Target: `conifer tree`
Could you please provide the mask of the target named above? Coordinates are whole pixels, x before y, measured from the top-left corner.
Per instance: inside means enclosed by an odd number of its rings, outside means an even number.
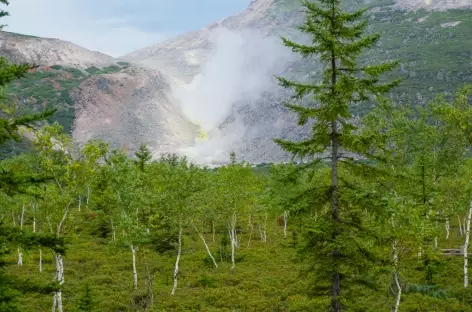
[[[311,45],[300,44],[282,37],[284,45],[306,58],[317,55],[324,68],[321,81],[310,83],[298,82],[278,77],[281,87],[294,89],[294,102],[309,99],[312,104],[308,106],[289,103],[287,107],[299,115],[299,125],[304,125],[309,121],[313,121],[312,132],[308,138],[299,142],[278,139],[274,140],[285,150],[292,153],[294,157],[310,157],[311,164],[316,165],[324,158],[330,158],[330,168],[326,172],[330,177],[330,182],[313,190],[313,194],[319,207],[330,204],[331,212],[322,214],[315,224],[307,233],[306,253],[311,259],[310,272],[315,278],[314,292],[323,298],[332,311],[339,312],[349,303],[349,287],[369,283],[363,274],[368,268],[365,262],[371,253],[362,243],[362,236],[366,231],[361,224],[360,212],[354,211],[352,205],[356,200],[364,207],[360,211],[366,208],[368,196],[359,196],[367,191],[355,190],[359,185],[360,169],[365,173],[365,163],[357,160],[366,156],[363,140],[356,132],[356,126],[353,121],[351,111],[356,105],[386,93],[398,84],[399,80],[383,84],[380,79],[381,75],[390,71],[398,64],[394,61],[376,65],[362,65],[357,60],[363,51],[374,46],[379,40],[378,34],[366,35],[367,20],[362,17],[366,10],[347,12],[342,9],[340,0],[330,0],[306,1],[302,2],[305,13],[305,21],[298,29],[311,37]]]
[[[135,153],[136,159],[135,163],[139,168],[142,171],[140,172],[144,172],[144,168],[147,163],[152,159],[152,155],[150,150],[149,149],[145,144],[141,144],[139,150]]]
[[[52,249],[57,252],[64,252],[64,241],[52,235],[41,235],[29,233],[25,231],[9,227],[0,222],[0,310],[6,312],[14,312],[19,311],[16,300],[21,293],[33,291],[34,292],[50,292],[55,288],[50,285],[35,285],[13,277],[8,274],[4,271],[5,261],[5,257],[8,255],[20,245],[25,249],[41,246]],[[21,115],[15,114],[14,105],[9,105],[6,103],[8,99],[3,90],[7,84],[26,75],[28,71],[34,68],[34,65],[25,64],[17,65],[11,64],[4,58],[0,56],[0,102],[2,110],[0,117],[0,147],[9,141],[13,140],[17,141],[21,139],[20,129],[25,128],[31,128],[34,123],[44,119],[54,113],[54,110],[48,110],[38,114],[32,115]],[[0,192],[10,195],[23,191],[26,185],[31,184],[37,184],[43,180],[34,176],[26,176],[17,170],[0,166]],[[6,11],[0,9],[0,18],[9,15]],[[0,0],[1,4],[9,5],[7,0]]]

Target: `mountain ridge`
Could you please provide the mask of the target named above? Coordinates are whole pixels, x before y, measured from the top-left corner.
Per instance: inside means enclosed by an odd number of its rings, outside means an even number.
[[[280,104],[290,96],[290,91],[279,88],[271,76],[276,74],[303,81],[318,79],[321,68],[317,60],[303,60],[293,55],[287,59],[288,49],[282,46],[279,36],[283,35],[296,40],[306,40],[295,28],[304,20],[299,5],[291,0],[253,0],[247,9],[211,24],[200,30],[187,33],[133,52],[117,59],[84,51],[67,43],[59,42],[56,48],[68,54],[60,60],[50,43],[52,39],[44,39],[47,43],[32,45],[29,50],[12,48],[3,42],[0,46],[0,55],[8,55],[15,61],[36,60],[50,65],[60,61],[75,68],[64,69],[64,74],[81,72],[84,76],[74,83],[65,82],[60,86],[67,89],[66,99],[70,96],[69,106],[74,108],[71,131],[77,141],[99,138],[110,141],[113,146],[130,146],[133,150],[141,143],[148,143],[157,155],[161,152],[174,152],[202,159],[206,162],[223,161],[232,150],[242,159],[256,163],[288,160],[290,156],[279,148],[271,139],[279,138],[296,140],[305,137],[310,129],[297,127],[297,117]],[[347,0],[342,3],[350,10],[367,7],[366,17],[370,19],[368,32],[380,33],[380,43],[362,56],[361,61],[375,63],[396,59],[400,60],[401,66],[386,78],[404,77],[404,83],[389,95],[396,101],[423,104],[437,93],[449,95],[464,83],[472,82],[472,13],[472,0],[433,0],[429,1],[379,0]],[[216,115],[220,125],[201,135],[209,141],[198,139],[198,120],[185,113],[189,100],[196,99],[194,110],[201,117]],[[356,109],[355,116],[369,109],[369,105]],[[34,39],[29,37],[13,38],[12,39],[29,42]],[[218,155],[218,160],[206,157],[212,154]],[[107,62],[123,64],[115,67]],[[40,71],[39,77],[47,76]]]

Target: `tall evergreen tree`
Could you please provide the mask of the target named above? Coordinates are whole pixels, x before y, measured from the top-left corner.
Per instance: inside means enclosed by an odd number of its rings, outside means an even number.
[[[394,61],[376,65],[361,65],[357,59],[364,50],[372,47],[380,40],[377,34],[366,35],[367,20],[363,18],[364,10],[349,12],[342,9],[340,0],[319,0],[315,2],[304,0],[305,21],[298,29],[311,37],[311,44],[304,45],[282,37],[284,45],[306,58],[317,55],[324,66],[322,80],[313,84],[293,81],[280,77],[278,79],[281,86],[294,89],[295,93],[293,97],[295,101],[310,98],[312,105],[287,104],[288,108],[299,115],[299,125],[305,125],[309,120],[313,121],[312,132],[308,138],[299,142],[278,139],[274,140],[285,150],[300,158],[310,156],[311,164],[316,165],[328,152],[331,164],[330,169],[325,172],[330,175],[330,183],[312,190],[320,208],[329,203],[331,212],[322,214],[312,229],[307,232],[308,240],[306,251],[314,258],[310,270],[316,280],[315,293],[325,298],[332,311],[341,311],[344,305],[348,305],[349,288],[367,282],[362,273],[368,268],[364,262],[370,251],[363,246],[361,237],[366,230],[362,227],[359,215],[351,209],[355,198],[366,209],[366,197],[357,194],[365,194],[365,190],[356,190],[359,184],[359,179],[367,169],[357,170],[366,164],[357,160],[367,156],[362,139],[356,132],[357,127],[353,121],[351,112],[355,105],[386,93],[398,84],[399,80],[383,84],[380,79],[381,75],[390,71],[398,64]]]
[[[20,245],[24,249],[33,248],[39,246],[50,248],[58,252],[64,253],[64,241],[51,235],[40,235],[26,232],[19,229],[9,227],[0,222],[0,310],[6,312],[14,312],[19,311],[16,300],[21,293],[33,291],[51,292],[55,288],[50,285],[40,285],[32,284],[11,276],[4,271],[5,261],[6,256],[8,255]],[[21,140],[21,135],[20,130],[23,128],[31,128],[35,122],[45,119],[54,113],[54,110],[48,110],[38,114],[32,115],[21,115],[15,114],[14,105],[9,105],[6,103],[8,99],[4,92],[4,89],[8,83],[25,76],[29,70],[33,69],[34,65],[24,64],[18,65],[9,63],[4,57],[0,57],[0,102],[2,111],[0,115],[0,146],[11,140]],[[27,176],[23,173],[3,165],[0,168],[0,192],[11,195],[23,191],[25,186],[29,184],[36,184],[42,180],[37,177]],[[8,16],[8,12],[0,9],[0,18]],[[9,5],[7,0],[0,0],[1,4]]]

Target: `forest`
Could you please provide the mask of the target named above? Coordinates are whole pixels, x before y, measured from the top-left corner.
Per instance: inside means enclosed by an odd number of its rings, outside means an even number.
[[[234,153],[229,153],[227,164],[216,168],[200,166],[171,153],[156,159],[144,143],[135,153],[110,148],[105,142],[91,141],[79,147],[58,123],[48,124],[43,121],[54,115],[54,108],[30,115],[15,111],[15,101],[3,94],[0,128],[0,144],[24,140],[24,133],[34,134],[31,151],[0,160],[0,312],[32,311],[351,311],[472,311],[472,293],[469,283],[468,261],[472,212],[472,128],[471,85],[462,86],[452,98],[440,95],[425,105],[399,104],[388,98],[389,91],[402,84],[401,78],[389,74],[402,60],[378,64],[357,62],[358,57],[378,43],[379,35],[364,33],[369,23],[363,17],[365,10],[350,12],[342,10],[339,0],[301,1],[307,19],[298,29],[312,38],[310,46],[282,38],[282,43],[294,52],[325,64],[322,81],[302,82],[277,77],[281,87],[293,90],[293,98],[282,104],[299,116],[299,124],[312,126],[305,140],[297,142],[276,138],[275,142],[293,155],[293,162],[258,166],[244,162]],[[29,64],[12,64],[0,58],[0,82],[3,90],[35,68]],[[358,104],[371,102],[373,109],[361,116],[352,115]]]

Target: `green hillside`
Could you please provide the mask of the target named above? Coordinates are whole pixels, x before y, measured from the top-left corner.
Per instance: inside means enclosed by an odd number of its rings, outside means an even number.
[[[392,98],[404,102],[412,101],[422,104],[438,93],[451,95],[451,90],[455,90],[464,84],[472,82],[472,12],[468,10],[454,10],[429,12],[425,10],[411,11],[398,11],[391,8],[394,1],[390,0],[378,0],[366,2],[361,0],[342,1],[348,9],[370,8],[367,14],[369,21],[369,32],[378,33],[381,37],[380,44],[363,56],[364,61],[372,63],[396,59],[400,60],[401,68],[391,73],[390,76],[400,76],[405,79],[401,85],[393,91]],[[293,28],[303,21],[298,1],[286,0],[279,0],[270,13],[271,17],[282,22],[274,29],[274,33],[285,35],[292,39],[296,32]],[[292,77],[298,76],[307,79],[321,69],[311,63],[304,61],[296,65]]]
[[[70,93],[84,81],[92,76],[110,73],[117,72],[127,67],[127,62],[99,69],[93,66],[84,70],[56,65],[48,67],[42,66],[30,73],[25,77],[8,86],[6,92],[13,100],[17,102],[20,110],[24,112],[41,110],[45,108],[58,108],[57,113],[48,121],[53,122],[57,122],[64,127],[64,131],[70,135],[72,132],[72,126],[75,116],[75,108],[73,100]]]

